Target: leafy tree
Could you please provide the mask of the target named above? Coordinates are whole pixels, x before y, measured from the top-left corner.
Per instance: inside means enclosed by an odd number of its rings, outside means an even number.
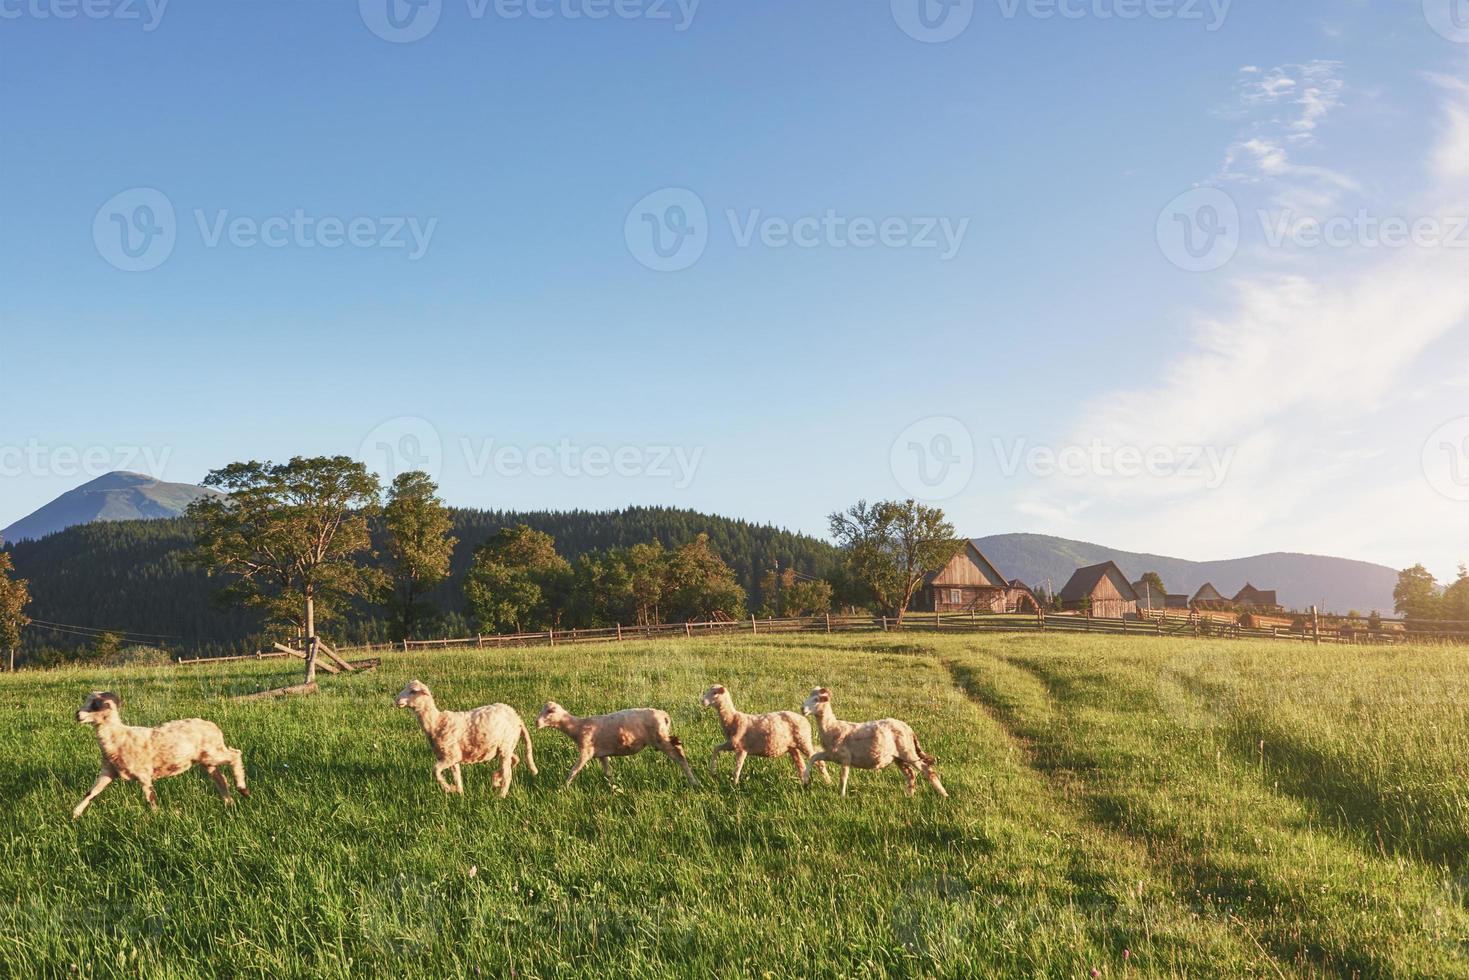
[[[465,582],[465,593],[476,622],[490,631],[534,631],[556,625],[564,608],[572,576],[571,565],[556,552],[554,539],[550,535],[533,530],[522,524],[513,529],[506,528],[478,551]]]
[[[746,594],[728,565],[711,549],[708,535],[701,533],[694,539],[668,554],[664,563],[665,606],[669,611],[673,621],[706,621],[723,618],[736,619],[745,615]]]
[[[1373,609],[1368,618],[1368,628],[1373,634],[1381,633],[1382,629],[1382,617],[1379,611]]]
[[[1157,593],[1167,595],[1161,575],[1155,571],[1148,571],[1143,574],[1141,578],[1141,582],[1146,585],[1150,584]]]
[[[1440,617],[1440,591],[1434,576],[1426,570],[1421,563],[1400,572],[1398,582],[1394,589],[1395,611],[1409,620],[1434,620]]]
[[[21,641],[23,628],[31,622],[25,615],[24,611],[30,600],[27,581],[12,578],[13,562],[9,553],[0,551],[0,647],[6,651],[9,671],[15,671],[15,652]]]
[[[870,505],[861,500],[847,511],[830,515],[830,530],[844,554],[846,563],[854,578],[862,584],[884,614],[901,620],[926,574],[940,570],[963,546],[963,541],[955,538],[955,531],[940,509],[928,507],[910,499],[904,501],[885,501]]]
[[[121,637],[114,633],[104,632],[93,640],[88,653],[88,658],[96,663],[107,664],[116,661],[123,648],[123,642]]]
[[[824,580],[799,577],[794,569],[788,568],[780,572],[778,579],[775,570],[767,571],[761,581],[761,591],[767,598],[766,608],[772,616],[797,617],[823,614],[831,610],[833,597],[833,586]]]
[[[1454,632],[1469,632],[1469,568],[1460,564],[1456,581],[1445,587],[1441,595],[1439,613],[1442,619],[1452,622],[1447,628]]]
[[[196,546],[191,559],[215,573],[234,577],[221,594],[229,600],[268,610],[272,603],[295,596],[304,610],[301,623],[307,643],[306,683],[314,682],[317,656],[316,624],[317,602],[371,595],[381,589],[382,572],[362,565],[370,550],[369,520],[377,511],[380,486],[364,465],[349,458],[342,457],[294,458],[287,464],[251,462],[235,464],[208,474],[203,485],[223,491],[229,496],[201,498],[188,508],[196,529]]]
[[[390,583],[387,602],[392,624],[392,639],[400,640],[413,638],[419,624],[434,614],[435,606],[424,599],[427,593],[447,577],[457,539],[449,535],[454,522],[449,510],[437,496],[438,488],[427,474],[415,471],[402,474],[394,479],[383,514],[386,541],[384,549]]]

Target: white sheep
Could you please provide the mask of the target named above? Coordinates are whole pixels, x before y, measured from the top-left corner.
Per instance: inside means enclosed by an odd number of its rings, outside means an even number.
[[[579,758],[565,780],[568,786],[590,760],[597,757],[608,780],[612,781],[610,758],[635,755],[650,744],[681,766],[689,785],[697,787],[697,783],[684,753],[680,739],[672,734],[670,718],[666,712],[651,708],[629,709],[606,715],[583,717],[573,715],[556,702],[547,702],[537,720],[538,728],[555,728],[568,736],[578,746]]]
[[[831,706],[831,692],[824,687],[813,690],[803,705],[803,713],[816,716],[823,749],[811,757],[811,762],[832,761],[842,766],[841,793],[845,797],[851,768],[879,770],[895,762],[906,778],[905,792],[911,796],[915,787],[915,770],[922,772],[934,790],[941,796],[948,797],[935,767],[936,759],[924,751],[910,726],[901,720],[889,718],[859,724],[839,720]],[[809,767],[804,781],[809,784],[810,772]]]
[[[72,819],[79,819],[97,796],[116,779],[138,782],[151,809],[157,810],[157,799],[153,784],[155,780],[180,774],[200,763],[214,781],[225,805],[232,805],[228,779],[219,767],[228,766],[232,771],[236,787],[242,796],[248,797],[241,752],[228,746],[220,729],[214,723],[197,718],[170,722],[153,728],[123,725],[120,715],[121,699],[113,692],[91,692],[75,716],[78,723],[94,725],[102,756],[101,771],[91,789],[72,811]]]
[[[537,774],[530,736],[520,717],[511,706],[499,703],[464,711],[440,711],[428,687],[416,679],[409,682],[396,698],[397,707],[410,709],[415,713],[435,755],[434,778],[445,793],[464,793],[461,765],[498,760],[500,764],[492,779],[501,797],[507,796],[511,785],[513,769],[519,760],[514,751],[519,740],[524,739],[526,766],[533,775]],[[444,778],[444,770],[451,770],[455,781],[452,787]]]
[[[726,751],[735,753],[733,783],[738,786],[747,756],[775,758],[788,754],[795,764],[799,777],[805,783],[807,761],[814,753],[810,724],[805,717],[795,711],[779,711],[762,714],[747,714],[737,711],[730,694],[724,685],[714,685],[703,694],[699,703],[706,708],[714,708],[727,740],[714,748],[709,760],[710,775],[716,774],[718,754]],[[831,779],[824,762],[818,764],[826,781],[830,783]]]

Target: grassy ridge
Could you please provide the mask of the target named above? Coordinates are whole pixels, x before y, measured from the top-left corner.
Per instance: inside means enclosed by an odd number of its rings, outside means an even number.
[[[1467,730],[1458,654],[1438,650],[1347,652],[1140,637],[839,637],[725,638],[568,649],[391,656],[378,673],[330,680],[323,696],[270,704],[224,700],[278,677],[279,663],[98,673],[65,671],[0,678],[0,792],[9,819],[0,835],[0,973],[113,976],[484,975],[1052,975],[1469,975],[1462,861],[1469,797],[1459,773]],[[704,785],[690,792],[670,762],[653,753],[614,763],[621,791],[611,793],[594,767],[561,790],[574,753],[558,732],[535,734],[539,779],[518,778],[509,800],[493,799],[486,768],[466,768],[467,798],[445,798],[431,782],[430,755],[412,719],[388,700],[413,675],[430,683],[445,708],[504,700],[528,718],[550,697],[583,714],[643,703],[669,709]],[[725,755],[717,782],[703,777],[708,752],[723,736],[694,700],[710,682],[728,683],[744,711],[795,707],[813,685],[831,685],[843,718],[906,717],[939,760],[953,800],[903,796],[896,773],[856,773],[847,801],[822,784],[801,791],[788,760],[752,760],[737,791]],[[245,754],[255,797],[226,814],[198,772],[159,783],[162,812],[147,814],[135,785],[112,786],[76,826],[66,816],[96,772],[95,740],[68,720],[85,692],[100,686],[120,690],[134,725],[199,714],[216,719]]]

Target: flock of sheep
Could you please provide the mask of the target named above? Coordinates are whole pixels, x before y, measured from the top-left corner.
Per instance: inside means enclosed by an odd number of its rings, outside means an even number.
[[[815,717],[823,750],[815,752],[808,720],[792,710],[750,715],[738,711],[727,688],[717,684],[706,691],[698,703],[716,711],[727,740],[715,747],[708,763],[712,775],[721,751],[735,754],[734,782],[737,786],[747,757],[792,758],[803,785],[809,785],[812,766],[819,767],[828,784],[827,761],[841,766],[841,793],[846,795],[851,768],[879,770],[895,764],[906,778],[905,793],[912,795],[920,771],[938,795],[948,797],[935,767],[936,759],[924,751],[910,725],[893,717],[857,724],[836,718],[828,688],[814,689],[802,705],[803,714]],[[202,766],[215,783],[226,805],[232,804],[226,766],[232,774],[236,790],[248,797],[241,751],[227,745],[217,724],[201,719],[174,721],[153,728],[123,725],[120,698],[112,692],[92,692],[75,716],[78,723],[94,725],[102,756],[101,770],[91,789],[72,811],[75,820],[107,786],[117,779],[138,782],[150,807],[157,808],[154,781]],[[498,703],[464,711],[440,711],[428,686],[414,679],[396,696],[396,706],[414,711],[435,755],[434,778],[445,793],[463,793],[462,765],[485,762],[499,764],[491,780],[503,798],[509,793],[519,743],[524,740],[525,764],[536,775],[530,732],[512,707]],[[575,743],[580,753],[565,782],[569,784],[594,757],[611,782],[611,758],[635,755],[651,745],[678,764],[691,786],[698,784],[666,711],[650,708],[633,708],[601,716],[578,717],[555,702],[547,702],[537,718],[537,728],[557,728]]]

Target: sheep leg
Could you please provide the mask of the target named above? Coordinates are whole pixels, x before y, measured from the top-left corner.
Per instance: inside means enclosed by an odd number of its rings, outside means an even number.
[[[925,777],[933,789],[942,797],[947,798],[948,794],[941,782],[936,767],[929,765],[925,765],[923,772]]]
[[[115,778],[111,773],[103,772],[98,776],[89,792],[76,806],[72,812],[72,820],[79,819],[94,800]]]
[[[825,761],[814,763],[819,768],[825,782],[829,786],[832,782],[832,778]]]
[[[737,786],[740,780],[743,768],[748,757],[748,753],[742,749],[737,749],[735,754],[736,756],[733,783]]]
[[[515,758],[514,754],[502,753],[501,758],[501,767],[499,773],[499,794],[501,798],[508,796],[511,784]]]
[[[234,804],[230,794],[228,779],[218,766],[206,763],[205,768],[206,772],[214,783],[225,805],[230,806]]]
[[[711,776],[717,775],[717,760],[720,753],[727,751],[734,751],[734,747],[732,743],[728,741],[716,746],[711,754],[708,765],[708,769]]]
[[[597,757],[608,784],[615,788],[616,784],[612,772],[610,760],[607,756]]]
[[[156,793],[153,786],[151,778],[138,777],[138,780],[146,801],[150,809],[154,811],[158,809]]]
[[[461,795],[465,794],[460,763],[453,764],[452,770],[456,792]]]
[[[585,766],[594,757],[594,750],[589,746],[582,749],[578,760],[566,778],[565,785],[569,786],[574,779]]]
[[[789,754],[797,769],[798,775],[803,785],[807,782],[806,770],[807,766],[799,748],[793,747],[789,750]]]
[[[909,764],[899,761],[897,764],[897,768],[905,779],[905,795],[910,797],[914,794],[916,783],[916,774],[914,768]]]
[[[683,771],[690,786],[697,788],[698,784],[678,739],[674,738],[665,741],[659,741],[658,746],[662,752],[677,763]]]
[[[811,771],[814,766],[819,765],[823,773],[826,774],[825,760],[831,757],[824,749],[823,751],[815,753],[808,758],[808,764],[802,774],[802,782],[803,786],[809,786]],[[830,783],[830,778],[828,774],[826,782]]]
[[[233,775],[236,790],[244,797],[249,797],[250,793],[246,785],[246,779],[243,764],[242,752],[237,749],[228,749],[230,756],[229,762]]]
[[[843,765],[841,773],[841,796],[845,797],[847,794],[849,778],[851,770],[851,765]]]
[[[446,793],[454,793],[454,787],[445,780],[443,775],[444,771],[452,768],[452,764],[443,762],[438,762],[434,768],[434,777],[441,789]]]

